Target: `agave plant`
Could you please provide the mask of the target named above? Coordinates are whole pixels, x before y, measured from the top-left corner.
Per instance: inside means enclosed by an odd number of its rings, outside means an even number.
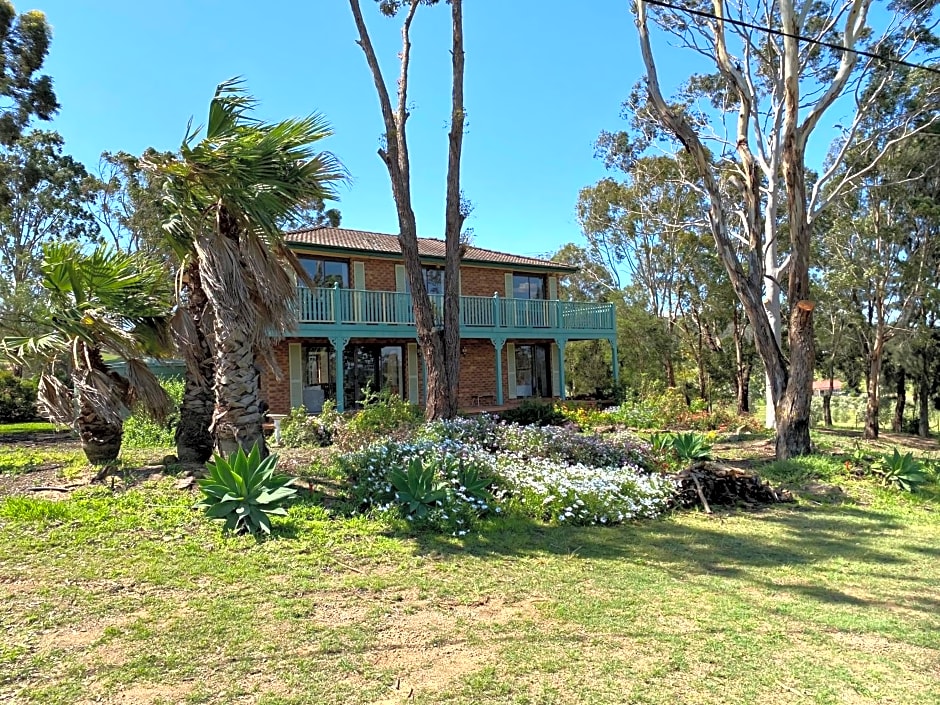
[[[871,466],[872,471],[881,476],[883,484],[887,486],[892,486],[908,492],[916,492],[928,479],[921,463],[914,458],[912,452],[908,452],[902,455],[897,448],[894,448],[893,453],[884,455]]]
[[[420,458],[414,458],[409,463],[406,471],[402,469],[396,469],[390,473],[390,480],[396,491],[397,500],[403,505],[406,512],[419,518],[424,518],[430,509],[443,503],[447,496],[446,489],[437,481],[433,465],[424,465]]]
[[[679,460],[683,462],[691,462],[711,459],[710,451],[712,446],[706,442],[705,437],[701,434],[693,432],[675,433],[671,439],[671,446]]]
[[[225,529],[237,533],[246,532],[255,536],[260,530],[266,534],[271,534],[270,515],[286,515],[285,506],[297,498],[297,490],[289,485],[292,478],[286,475],[276,474],[278,455],[270,455],[262,459],[259,447],[256,443],[247,455],[241,447],[228,458],[218,455],[206,464],[210,476],[198,482],[204,498],[197,506],[205,510],[207,516],[225,521]]]

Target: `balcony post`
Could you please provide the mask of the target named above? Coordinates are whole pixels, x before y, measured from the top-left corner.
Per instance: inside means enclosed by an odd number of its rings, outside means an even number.
[[[502,380],[503,376],[502,367],[502,352],[505,342],[505,338],[501,337],[494,337],[490,339],[495,349],[496,396],[495,397],[497,406],[503,405],[503,387]]]
[[[561,337],[557,337],[555,340],[558,350],[558,362],[559,368],[558,372],[559,386],[559,396],[562,400],[566,399],[565,357],[565,350],[567,342],[567,338]]]
[[[609,338],[612,349],[612,369],[613,379],[615,383],[619,383],[619,370],[618,351],[617,338],[615,334]]]
[[[344,350],[349,341],[349,337],[330,337],[329,340],[334,349],[335,355],[336,404],[337,411],[341,413],[345,411],[344,394],[344,373],[343,356]]]
[[[501,327],[501,320],[500,304],[498,292],[494,292],[493,297],[493,319],[494,327],[497,328]]]
[[[335,323],[339,324],[341,321],[341,317],[339,301],[339,282],[334,282],[332,293],[331,292],[333,311],[333,318]]]

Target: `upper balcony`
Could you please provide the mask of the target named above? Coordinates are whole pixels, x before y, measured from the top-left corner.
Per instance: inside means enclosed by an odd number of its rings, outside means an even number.
[[[502,298],[494,294],[494,297],[460,296],[460,333],[463,338],[486,337],[563,337],[571,340],[609,338],[615,335],[615,312],[612,304]],[[414,336],[408,329],[415,326],[412,299],[410,293],[334,288],[315,288],[298,287],[298,318],[300,335]],[[437,325],[441,324],[444,297],[432,294],[431,301]]]

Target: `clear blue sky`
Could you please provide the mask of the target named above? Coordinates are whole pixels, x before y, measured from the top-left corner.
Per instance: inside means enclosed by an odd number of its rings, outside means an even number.
[[[52,125],[64,135],[68,151],[94,169],[103,150],[177,149],[190,116],[201,124],[216,83],[239,74],[260,102],[260,115],[268,120],[320,111],[332,122],[336,135],[323,145],[341,157],[354,179],[340,201],[344,226],[397,233],[397,223],[387,175],[376,153],[382,126],[375,93],[346,0],[248,2],[243,0],[165,0],[156,3],[121,0],[35,0],[54,28],[54,38],[45,70],[53,77],[62,111]],[[464,144],[463,189],[475,207],[470,222],[478,246],[534,255],[548,252],[581,236],[574,212],[578,189],[597,180],[605,170],[593,156],[593,143],[601,129],[618,129],[620,104],[641,73],[636,34],[626,1],[596,0],[582,3],[532,0],[471,0],[465,3],[466,97],[469,125]],[[412,119],[409,123],[415,208],[421,235],[439,237],[442,232],[450,86],[449,9],[443,6],[419,9],[413,29]],[[381,18],[372,0],[361,1],[388,79],[397,76],[398,21]],[[29,9],[19,0],[17,10]]]

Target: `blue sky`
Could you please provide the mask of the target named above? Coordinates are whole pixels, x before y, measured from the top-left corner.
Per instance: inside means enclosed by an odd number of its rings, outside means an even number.
[[[146,3],[123,0],[37,0],[53,26],[54,38],[45,70],[52,75],[62,110],[52,125],[64,135],[68,151],[94,169],[103,150],[177,149],[190,116],[202,123],[215,84],[239,74],[260,102],[261,117],[275,119],[318,111],[326,115],[337,133],[323,145],[340,156],[354,178],[340,201],[344,226],[397,233],[397,223],[387,175],[376,153],[382,128],[376,96],[346,0],[248,2],[240,0],[166,0]],[[593,158],[593,142],[601,130],[618,128],[620,104],[641,73],[635,33],[627,2],[606,0],[579,3],[530,0],[472,0],[465,4],[466,96],[469,124],[464,146],[463,188],[475,208],[470,222],[478,246],[534,255],[546,253],[581,237],[574,211],[579,189],[603,176],[603,166]],[[442,234],[450,85],[449,9],[443,6],[419,9],[413,30],[412,118],[409,122],[415,208],[421,235],[438,237]],[[388,79],[397,75],[398,22],[381,17],[370,0],[361,1]]]

